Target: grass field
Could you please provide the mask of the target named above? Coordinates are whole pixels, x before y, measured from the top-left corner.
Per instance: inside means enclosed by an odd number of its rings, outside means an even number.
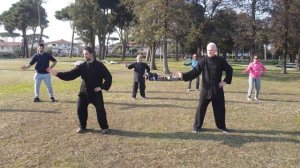
[[[209,106],[204,123],[203,129],[198,135],[191,132],[199,95],[197,91],[186,92],[187,83],[180,81],[147,81],[146,95],[150,98],[145,100],[139,98],[135,101],[131,100],[132,71],[125,69],[123,64],[106,65],[113,75],[113,82],[110,92],[104,92],[104,97],[111,134],[101,135],[93,105],[89,105],[88,132],[84,134],[76,134],[78,123],[76,112],[76,102],[80,84],[80,79],[67,82],[54,77],[52,81],[57,102],[51,103],[47,95],[45,85],[41,84],[41,103],[33,103],[33,83],[34,67],[26,71],[19,70],[20,65],[27,64],[29,60],[21,59],[1,59],[0,66],[0,167],[6,168],[35,167],[85,168],[98,167],[158,167],[163,168],[167,167],[244,168],[296,168],[300,166],[300,73],[293,70],[288,70],[289,74],[280,74],[279,69],[274,66],[266,66],[269,70],[266,76],[262,77],[261,101],[247,102],[246,97],[248,76],[240,72],[246,65],[232,64],[234,71],[233,83],[225,87],[226,107],[226,120],[230,133],[225,135],[216,130],[211,105]],[[57,70],[68,70],[72,68],[71,63],[80,58],[58,58]],[[171,71],[186,71],[190,68],[183,66],[183,62],[170,61],[169,66]],[[156,73],[161,74],[162,65],[158,60],[157,65],[159,69]]]

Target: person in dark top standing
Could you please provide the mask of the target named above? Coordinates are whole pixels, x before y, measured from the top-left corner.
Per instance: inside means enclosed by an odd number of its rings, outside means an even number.
[[[53,90],[51,82],[51,77],[47,71],[47,69],[49,66],[49,61],[51,61],[53,62],[50,68],[53,68],[56,64],[57,62],[55,58],[49,54],[45,53],[44,52],[44,44],[39,44],[38,49],[38,53],[34,55],[29,63],[29,64],[21,66],[21,70],[25,70],[29,68],[36,63],[35,68],[36,72],[34,76],[35,85],[34,86],[34,93],[35,95],[34,102],[40,102],[39,95],[41,82],[44,81],[45,84],[47,88],[50,99],[53,102],[55,102],[55,99],[53,95]]]
[[[130,69],[134,69],[133,87],[132,94],[132,98],[135,99],[136,99],[136,96],[138,88],[138,86],[140,90],[140,94],[143,99],[144,99],[146,98],[145,93],[145,87],[146,89],[145,80],[145,72],[150,73],[150,69],[148,65],[147,64],[142,62],[142,55],[140,54],[138,54],[136,58],[137,60],[137,62],[135,62],[129,65],[126,65],[126,68]]]
[[[78,96],[79,96],[77,104],[77,112],[79,120],[80,126],[77,131],[77,133],[84,133],[86,130],[88,114],[88,106],[91,102],[95,106],[97,115],[98,122],[103,134],[109,133],[109,127],[107,122],[106,111],[104,105],[102,90],[108,91],[110,89],[112,82],[112,78],[111,74],[105,66],[104,64],[94,59],[93,55],[95,51],[90,47],[86,47],[83,51],[83,55],[85,59],[85,62],[81,63],[73,69],[69,71],[65,72],[58,72],[54,69],[48,68],[49,73],[56,76],[61,79],[66,81],[73,80],[80,76],[82,80],[80,90]]]
[[[224,133],[228,133],[225,122],[225,100],[223,87],[227,84],[231,84],[233,71],[232,67],[228,64],[226,60],[221,57],[216,56],[217,46],[213,43],[209,43],[207,46],[207,56],[203,57],[199,62],[197,66],[192,70],[188,72],[184,73],[178,73],[178,76],[182,78],[185,82],[193,79],[197,77],[202,73],[202,87],[200,93],[200,97],[195,119],[193,131],[195,133],[200,132],[203,123],[207,108],[208,105],[211,101],[213,107],[215,122],[218,129]],[[221,80],[223,70],[226,73],[225,78]]]

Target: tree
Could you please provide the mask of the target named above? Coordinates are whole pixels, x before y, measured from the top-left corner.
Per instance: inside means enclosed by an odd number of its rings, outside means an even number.
[[[117,29],[116,30],[119,35],[121,43],[122,43],[122,61],[126,60],[125,59],[125,54],[126,52],[129,35],[129,27],[134,19],[134,17],[132,9],[131,10],[130,6],[126,6],[126,2],[125,1],[123,2],[119,2],[117,6],[111,10],[115,14],[116,14],[115,18],[113,22],[113,25],[116,25]]]
[[[193,19],[191,23],[191,27],[190,31],[189,38],[190,43],[196,45],[198,55],[201,55],[202,48],[206,48],[206,43],[208,43],[211,39],[208,34],[212,33],[214,30],[211,29],[212,23],[212,19],[218,9],[222,9],[225,5],[229,3],[227,0],[187,0],[187,1],[191,6],[192,4],[191,16],[198,17]]]
[[[133,37],[141,42],[143,42],[148,45],[150,49],[151,59],[151,69],[156,68],[155,63],[155,51],[158,44],[162,42],[163,48],[163,70],[166,75],[171,73],[168,67],[167,47],[167,43],[173,39],[171,32],[176,25],[176,17],[180,17],[173,11],[176,11],[184,5],[184,0],[152,0],[146,1],[132,0],[128,0],[129,5],[130,4],[136,18],[136,25],[135,25]]]
[[[9,37],[15,39],[15,38],[20,36],[20,34],[18,33],[10,32],[12,33],[6,32],[1,32],[0,35],[0,37],[8,38]]]
[[[249,34],[250,32],[250,39],[251,43],[250,48],[250,53],[252,57],[257,54],[257,28],[258,30],[257,24],[257,20],[258,20],[270,9],[272,2],[271,4],[271,0],[233,0],[238,7],[240,7],[240,10],[244,11],[249,15],[251,19],[250,22],[251,28]]]
[[[0,17],[1,22],[4,26],[7,31],[11,33],[13,30],[17,29],[21,31],[22,33],[22,39],[23,37],[22,44],[23,42],[22,49],[23,49],[22,54],[23,57],[29,57],[27,41],[27,34],[26,36],[27,31],[30,26],[33,27],[38,24],[37,11],[37,6],[38,1],[36,0],[20,0],[20,1],[12,5],[12,6],[9,10],[2,13]],[[42,18],[46,18],[46,13],[45,12],[41,15],[45,16],[45,17]],[[41,6],[40,9],[44,9]]]
[[[283,55],[283,59],[281,72],[285,74],[287,73],[286,68],[286,64],[287,56],[290,55],[290,59],[293,55],[293,53],[296,55],[298,49],[298,54],[300,51],[299,52],[300,44],[300,40],[298,36],[299,34],[299,23],[296,21],[299,21],[299,17],[300,13],[299,8],[300,8],[300,4],[299,0],[285,0],[283,1],[275,0],[273,9],[270,12],[272,17],[271,18],[272,27],[271,38],[272,43],[277,51],[279,53]],[[293,62],[293,59],[289,60]],[[299,60],[299,55],[298,58]]]
[[[212,30],[215,30],[210,34],[206,34],[206,35],[211,38],[210,41],[217,41],[218,43],[218,49],[225,59],[227,58],[227,53],[231,52],[233,50],[234,44],[234,38],[236,35],[236,27],[238,26],[237,19],[237,13],[231,9],[225,9],[221,10],[217,10],[215,14],[212,18],[211,24]]]
[[[71,50],[69,56],[69,58],[71,58],[73,54],[74,38],[75,30],[75,26],[73,19],[74,21],[74,15],[75,9],[74,4],[71,4],[71,5],[61,9],[60,11],[56,11],[55,14],[56,19],[64,21],[70,21],[70,24],[72,28],[72,32],[71,45]]]

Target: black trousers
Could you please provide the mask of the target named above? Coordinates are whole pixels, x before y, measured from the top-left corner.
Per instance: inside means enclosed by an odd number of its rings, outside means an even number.
[[[201,95],[196,113],[194,125],[194,130],[198,130],[198,132],[201,128],[202,127],[206,112],[208,106],[211,101],[212,103],[213,111],[214,113],[215,123],[218,129],[226,129],[225,118],[225,102],[224,97],[208,99],[202,96]]]
[[[89,97],[85,95],[79,95],[79,96],[77,104],[77,114],[79,119],[80,127],[85,129],[87,125],[88,113],[88,105],[91,103],[95,106],[97,115],[97,119],[100,127],[102,129],[107,129],[108,127],[106,115],[106,111],[104,107],[104,104],[102,92],[97,92],[99,93],[93,93],[93,95]]]
[[[197,88],[199,91],[199,87],[200,81],[199,83],[200,79],[200,77],[199,75],[196,79],[196,90]],[[190,80],[188,83],[188,89],[191,89],[191,84],[193,80]]]
[[[138,88],[139,87],[141,97],[145,97],[145,90],[146,86],[145,85],[145,81],[140,81],[142,82],[134,82],[133,85],[132,97],[135,98],[136,98],[136,96]]]

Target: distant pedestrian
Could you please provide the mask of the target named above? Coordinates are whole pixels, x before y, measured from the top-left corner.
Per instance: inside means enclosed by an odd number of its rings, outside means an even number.
[[[248,79],[249,84],[247,96],[247,100],[249,101],[253,100],[251,98],[252,91],[253,89],[253,85],[255,85],[255,93],[254,100],[259,100],[259,95],[261,83],[260,77],[265,74],[267,70],[264,65],[260,62],[258,57],[256,56],[253,57],[253,62],[250,63],[244,72],[247,73],[249,73],[249,81]]]
[[[78,96],[79,96],[77,104],[77,112],[80,124],[80,126],[77,131],[77,133],[84,133],[86,130],[88,115],[88,106],[91,102],[95,106],[97,115],[98,122],[102,130],[102,134],[108,133],[109,127],[107,122],[106,111],[104,105],[102,90],[109,90],[111,86],[112,82],[112,78],[111,74],[105,66],[104,64],[94,59],[94,50],[90,47],[86,47],[83,51],[83,55],[86,61],[80,64],[79,64],[73,69],[69,71],[65,72],[58,72],[50,67],[47,71],[61,79],[66,81],[73,80],[80,76],[81,76],[81,85],[80,90]]]
[[[192,57],[191,61],[188,63],[183,64],[186,66],[191,66],[193,70],[195,67],[196,69],[196,65],[197,67],[199,60],[198,62],[198,58],[197,54],[193,54]],[[199,76],[197,77],[196,78],[196,90],[199,90],[200,76]],[[193,80],[189,80],[191,81],[188,81],[188,86],[187,91],[190,91],[191,89],[191,84]]]
[[[49,73],[47,72],[47,68],[52,68],[56,65],[57,61],[53,56],[49,54],[44,52],[44,44],[39,44],[38,49],[38,53],[34,55],[29,63],[29,64],[21,66],[21,70],[25,70],[29,68],[36,63],[35,68],[36,72],[34,76],[34,83],[35,81],[34,87],[34,91],[35,97],[33,101],[36,102],[40,102],[40,100],[39,95],[41,82],[44,81],[45,84],[47,88],[50,99],[53,102],[55,102],[55,99],[53,95],[53,90],[51,81],[51,77]],[[51,61],[53,62],[51,66],[49,66],[49,61]]]
[[[146,87],[145,82],[145,73],[150,73],[150,68],[147,64],[142,62],[142,55],[140,54],[138,54],[136,58],[137,62],[135,62],[131,64],[127,65],[126,63],[126,68],[130,69],[134,69],[133,85],[132,92],[132,98],[135,99],[136,99],[136,96],[138,88],[138,86],[140,90],[140,94],[143,99],[146,99],[145,90]]]

